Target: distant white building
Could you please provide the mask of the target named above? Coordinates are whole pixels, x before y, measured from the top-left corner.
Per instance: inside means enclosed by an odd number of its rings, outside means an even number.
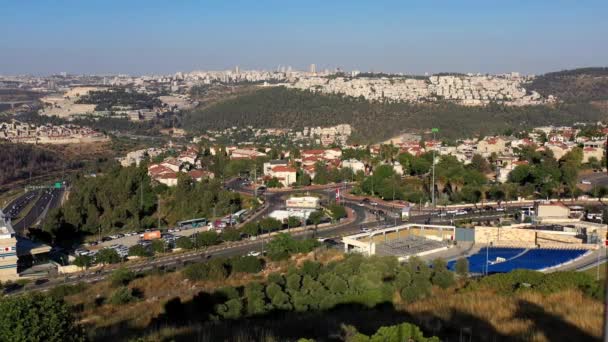
[[[365,171],[365,164],[362,162],[358,160],[354,159],[350,159],[342,161],[341,166],[343,168],[350,168],[355,173],[359,171]]]
[[[17,242],[14,229],[13,228],[9,218],[8,219],[0,209],[0,280],[3,281],[18,279],[17,266],[18,257],[17,254]]]

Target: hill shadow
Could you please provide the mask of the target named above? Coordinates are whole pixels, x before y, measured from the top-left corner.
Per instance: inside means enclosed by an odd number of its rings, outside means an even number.
[[[279,341],[294,341],[300,338],[311,338],[317,341],[342,341],[343,325],[353,325],[362,333],[370,336],[381,327],[408,322],[419,326],[426,336],[436,336],[445,341],[528,341],[534,334],[543,333],[549,341],[600,341],[596,337],[566,321],[561,317],[547,312],[539,305],[521,300],[517,302],[517,309],[513,317],[531,321],[534,326],[529,330],[512,335],[499,332],[491,323],[470,313],[455,309],[440,317],[431,310],[414,315],[399,310],[390,302],[381,303],[372,308],[356,303],[340,304],[329,310],[300,312],[273,310],[262,315],[231,320],[220,320],[214,314],[215,306],[223,303],[228,299],[221,294],[200,292],[190,300],[184,302],[176,296],[165,303],[163,312],[153,319],[147,327],[143,328],[132,327],[128,322],[121,322],[97,332],[95,340],[106,341],[126,340],[148,334],[166,328],[181,328],[185,327],[189,329],[176,329],[171,341],[257,341],[266,340],[271,337]]]

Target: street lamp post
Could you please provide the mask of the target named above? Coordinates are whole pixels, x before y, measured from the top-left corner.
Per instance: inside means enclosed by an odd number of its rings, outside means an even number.
[[[432,183],[431,187],[432,201],[432,205],[434,209],[435,207],[435,154],[436,146],[433,146],[433,152],[432,159],[433,157],[432,164]],[[436,136],[435,134],[440,130],[437,128],[432,128],[433,138],[433,142],[435,142]]]

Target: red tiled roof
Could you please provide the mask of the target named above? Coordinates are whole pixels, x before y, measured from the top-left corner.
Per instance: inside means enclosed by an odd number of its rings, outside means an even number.
[[[275,172],[296,172],[296,169],[288,166],[284,166],[280,165],[272,168],[272,171]]]

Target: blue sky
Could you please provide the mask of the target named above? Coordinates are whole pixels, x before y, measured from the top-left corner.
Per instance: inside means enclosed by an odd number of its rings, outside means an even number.
[[[340,67],[347,70],[379,71],[417,73],[447,71],[470,72],[498,72],[519,71],[527,73],[539,73],[583,66],[608,66],[608,1],[515,0],[503,1],[436,1],[432,0],[408,1],[345,1],[339,0],[275,1],[253,0],[249,1],[63,0],[1,0],[0,5],[0,74],[34,73],[43,74],[62,72],[81,73],[169,73],[202,69],[227,69],[238,65],[243,69],[260,68],[273,69],[282,64],[304,69],[314,62],[318,69]]]

